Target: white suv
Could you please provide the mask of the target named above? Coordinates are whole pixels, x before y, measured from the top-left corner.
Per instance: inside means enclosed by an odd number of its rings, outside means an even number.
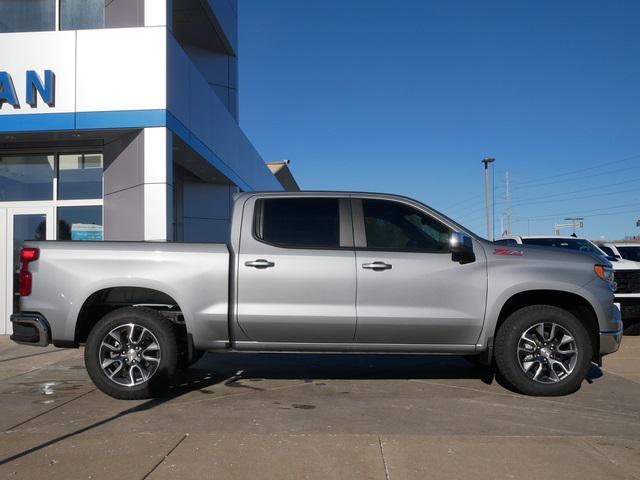
[[[602,243],[596,244],[587,239],[570,236],[512,236],[496,240],[495,243],[506,245],[533,245],[566,248],[604,256],[611,261],[617,286],[615,293],[615,301],[620,304],[626,334],[640,335],[640,243]]]

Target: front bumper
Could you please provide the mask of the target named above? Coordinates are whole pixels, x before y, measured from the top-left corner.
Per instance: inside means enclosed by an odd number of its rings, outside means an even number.
[[[10,319],[13,325],[13,333],[10,337],[11,340],[20,344],[46,347],[51,341],[51,337],[50,328],[45,318],[38,314],[21,313],[11,315]]]
[[[599,332],[599,346],[600,344],[599,352],[600,356],[610,354],[615,352],[619,349],[622,339],[623,331],[620,304],[615,303],[613,308],[612,319],[611,323],[619,324],[619,328],[614,331]]]

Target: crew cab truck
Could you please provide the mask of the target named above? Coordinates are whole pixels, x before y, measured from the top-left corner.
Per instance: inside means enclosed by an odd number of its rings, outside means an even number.
[[[20,283],[20,311],[12,316],[14,331],[12,339],[20,343],[72,347],[85,346],[85,365],[96,386],[115,398],[136,399],[159,395],[177,370],[189,366],[203,351],[254,352],[367,352],[468,355],[488,365],[494,363],[502,376],[515,390],[532,395],[563,395],[578,389],[592,362],[619,349],[622,331],[619,309],[614,306],[611,265],[605,259],[589,254],[526,246],[508,247],[489,243],[438,212],[414,200],[394,195],[329,192],[241,193],[234,201],[229,244],[114,242],[27,242],[21,252]]]

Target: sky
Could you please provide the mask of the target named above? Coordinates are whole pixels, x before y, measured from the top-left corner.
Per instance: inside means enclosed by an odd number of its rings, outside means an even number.
[[[513,234],[551,234],[554,225],[571,216],[584,216],[584,227],[577,234],[595,239],[640,235],[636,222],[640,217],[640,2],[633,0],[571,1],[283,0],[239,0],[239,89],[241,126],[266,161],[289,159],[291,169],[302,189],[374,191],[408,195],[445,213],[474,231],[486,237],[482,158],[496,158],[492,171],[496,238],[506,223],[505,174],[509,172]]]

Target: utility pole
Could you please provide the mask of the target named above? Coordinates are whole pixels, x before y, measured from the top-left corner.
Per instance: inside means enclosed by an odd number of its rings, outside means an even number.
[[[485,194],[486,212],[487,234],[487,240],[493,241],[493,229],[492,218],[491,203],[489,188],[489,173],[488,164],[495,162],[495,158],[486,158],[481,161],[484,165],[484,184]]]
[[[506,217],[506,235],[509,236],[512,234],[512,214],[511,205],[509,175],[508,170],[505,174],[505,195]]]

